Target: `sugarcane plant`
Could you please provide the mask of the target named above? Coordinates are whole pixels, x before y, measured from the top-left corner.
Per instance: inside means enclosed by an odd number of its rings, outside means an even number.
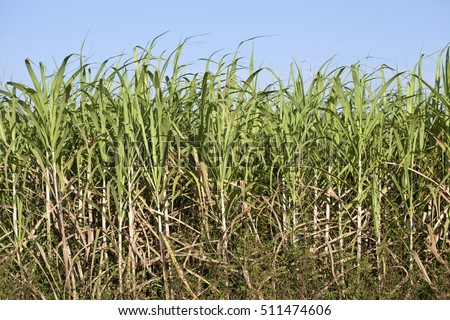
[[[295,298],[449,298],[450,193],[449,182],[450,118],[450,50],[446,47],[437,57],[434,84],[423,78],[423,56],[412,71],[399,71],[384,65],[369,71],[360,64],[334,67],[332,58],[307,80],[300,64],[292,62],[286,83],[272,69],[257,65],[253,53],[246,65],[238,50],[248,43],[240,43],[235,53],[217,58],[217,53],[196,62],[182,62],[185,39],[173,51],[157,53],[157,38],[146,47],[135,47],[130,57],[122,55],[97,64],[87,62],[82,53],[66,56],[54,73],[27,58],[28,83],[8,82],[0,87],[0,275],[15,287],[0,291],[1,298],[79,299],[144,298],[171,299]],[[205,71],[188,71],[202,63]],[[262,87],[261,77],[273,79]]]

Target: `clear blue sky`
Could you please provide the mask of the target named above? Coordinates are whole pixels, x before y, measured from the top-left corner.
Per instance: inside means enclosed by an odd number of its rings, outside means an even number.
[[[0,84],[9,80],[28,81],[24,60],[27,56],[35,62],[43,61],[50,71],[54,71],[54,60],[58,63],[69,53],[79,53],[83,40],[87,36],[84,53],[90,56],[90,62],[100,62],[109,57],[123,53],[130,54],[135,45],[144,46],[158,34],[169,31],[158,43],[158,50],[174,49],[180,40],[186,37],[201,34],[207,35],[193,39],[186,48],[183,58],[185,62],[207,57],[216,50],[223,50],[220,54],[233,53],[240,41],[259,35],[274,35],[255,40],[255,57],[257,62],[273,69],[281,76],[286,76],[290,63],[294,58],[306,70],[315,70],[328,59],[335,55],[334,65],[349,65],[369,55],[376,57],[367,62],[371,66],[384,63],[402,70],[413,68],[421,53],[429,54],[444,48],[450,40],[448,21],[450,10],[450,0],[380,0],[364,1],[346,0],[250,1],[241,0],[213,1],[170,1],[102,1],[91,0],[71,1],[4,1],[1,5],[0,33],[2,44],[0,51]],[[251,43],[241,49],[241,56],[248,57],[251,49]],[[430,75],[434,74],[434,68],[425,70]]]

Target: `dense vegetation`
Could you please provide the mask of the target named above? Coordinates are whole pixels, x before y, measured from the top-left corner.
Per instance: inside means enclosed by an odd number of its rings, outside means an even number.
[[[172,52],[153,56],[154,42],[147,48],[134,48],[132,59],[122,62],[106,61],[98,67],[84,62],[82,56],[67,56],[54,74],[48,75],[44,65],[34,66],[26,60],[31,86],[8,81],[0,90],[0,297],[51,299],[177,299],[188,298],[213,299],[344,299],[450,298],[450,186],[450,60],[448,48],[437,57],[435,83],[423,81],[420,60],[412,72],[399,72],[384,65],[368,73],[358,64],[329,70],[327,63],[305,84],[299,65],[292,63],[289,81],[282,81],[268,69],[254,67],[253,58],[246,67],[236,55],[205,59],[205,71],[191,74],[179,61],[183,45]],[[273,83],[261,89],[260,72],[272,73]]]

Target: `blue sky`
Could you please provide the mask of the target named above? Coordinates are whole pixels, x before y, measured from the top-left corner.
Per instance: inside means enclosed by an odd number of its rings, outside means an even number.
[[[27,82],[27,74],[23,59],[29,57],[35,62],[43,61],[50,71],[54,71],[54,60],[59,64],[66,55],[79,52],[83,41],[87,35],[84,53],[90,57],[90,62],[101,62],[105,59],[121,53],[130,54],[135,45],[144,46],[159,34],[169,31],[158,43],[158,50],[172,50],[184,38],[195,35],[208,34],[191,40],[185,48],[183,57],[184,63],[207,57],[216,50],[222,50],[219,54],[233,53],[241,41],[255,36],[272,35],[254,41],[256,62],[272,69],[283,78],[287,75],[290,63],[295,59],[302,67],[305,73],[318,68],[328,59],[334,56],[333,65],[348,65],[368,56],[373,56],[365,64],[375,66],[384,63],[402,70],[413,68],[421,53],[430,54],[442,49],[449,43],[448,18],[450,11],[450,0],[348,1],[343,0],[289,1],[234,1],[180,1],[101,1],[25,1],[4,1],[1,5],[0,33],[2,42],[0,53],[0,84],[10,80]],[[240,55],[248,58],[251,50],[251,43],[242,46]],[[435,70],[430,58],[424,71],[432,76]]]

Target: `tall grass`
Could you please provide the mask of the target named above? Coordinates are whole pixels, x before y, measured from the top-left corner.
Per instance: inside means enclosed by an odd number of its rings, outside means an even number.
[[[130,60],[102,63],[99,67],[86,63],[81,56],[67,56],[55,73],[49,75],[44,65],[25,60],[31,85],[9,82],[0,90],[0,211],[0,272],[7,283],[15,283],[0,291],[2,298],[78,299],[135,298],[181,298],[449,298],[450,220],[449,158],[450,136],[450,50],[444,49],[438,56],[435,81],[432,85],[422,78],[422,58],[412,72],[397,72],[385,65],[367,74],[359,64],[331,70],[328,62],[306,83],[299,66],[293,62],[289,79],[285,84],[270,69],[255,68],[252,56],[247,67],[237,55],[218,59],[208,57],[204,73],[189,73],[180,62],[184,42],[172,52],[154,55],[156,39],[146,48],[136,47]],[[275,82],[263,88],[258,80],[262,73],[271,74]]]

